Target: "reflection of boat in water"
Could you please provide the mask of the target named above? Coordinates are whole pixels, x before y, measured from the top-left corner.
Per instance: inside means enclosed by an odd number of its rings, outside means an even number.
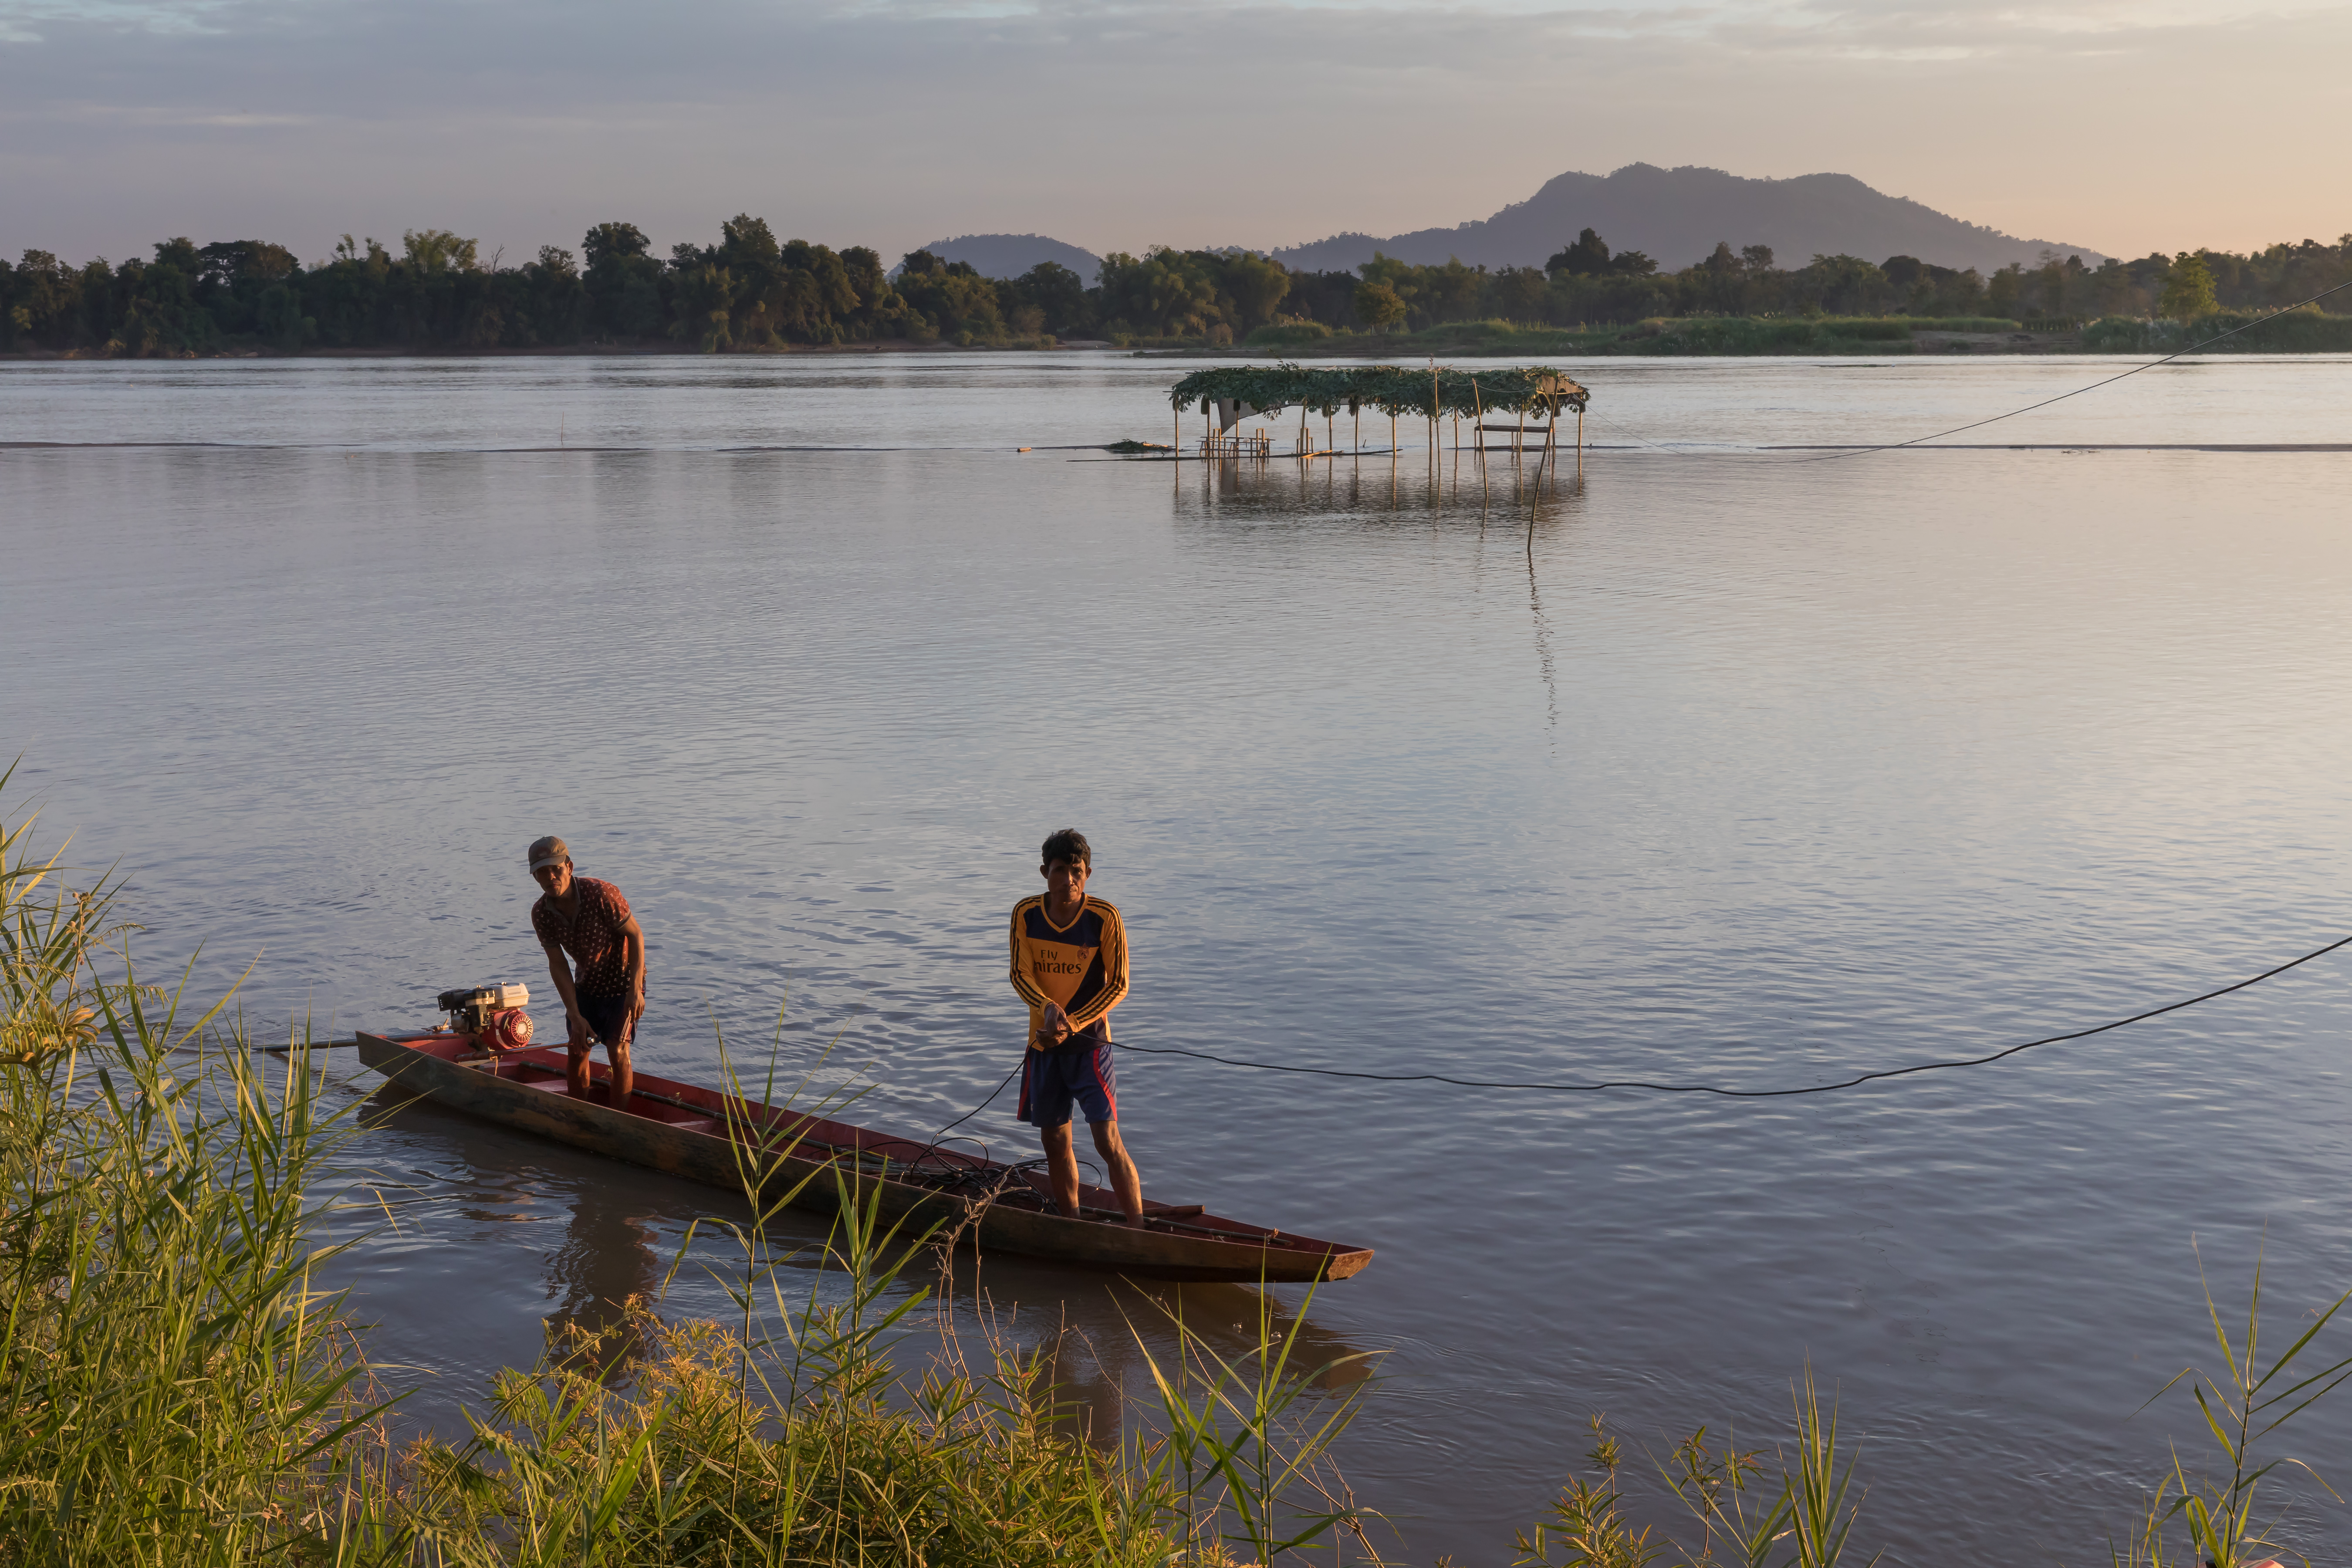
[[[1295,1370],[1311,1373],[1310,1384],[1328,1393],[1339,1392],[1370,1379],[1380,1352],[1363,1351],[1332,1330],[1285,1306],[1279,1299],[1244,1285],[1215,1283],[1186,1287],[1176,1300],[1162,1304],[1164,1310],[1179,1314],[1186,1331],[1228,1356],[1249,1352],[1262,1341],[1289,1346],[1288,1363]]]
[[[1199,1206],[1146,1203],[1143,1226],[1128,1226],[1108,1189],[1082,1187],[1080,1218],[1055,1213],[1042,1174],[1020,1167],[640,1073],[625,1110],[611,1106],[608,1068],[593,1062],[588,1100],[574,1098],[567,1083],[563,1047],[495,1052],[476,1035],[442,1030],[425,1033],[358,1036],[361,1059],[409,1091],[499,1123],[735,1192],[752,1186],[811,1208],[832,1208],[845,1186],[877,1205],[883,1218],[964,1230],[982,1248],[1159,1279],[1295,1282],[1348,1278],[1369,1263],[1373,1252],[1207,1214]]]
[[[654,1245],[655,1228],[643,1218],[619,1212],[602,1199],[583,1193],[575,1202],[562,1241],[547,1260],[547,1294],[554,1308],[545,1318],[555,1344],[575,1367],[605,1375],[638,1358],[640,1321],[632,1315],[632,1304],[649,1301],[660,1291],[660,1263]]]

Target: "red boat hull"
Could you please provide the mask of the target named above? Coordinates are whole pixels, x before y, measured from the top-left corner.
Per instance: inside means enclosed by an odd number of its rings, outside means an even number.
[[[1147,1202],[1144,1226],[1124,1225],[1114,1193],[1087,1186],[1081,1190],[1081,1219],[1054,1212],[1041,1177],[982,1158],[637,1072],[626,1110],[609,1105],[609,1068],[593,1062],[590,1095],[584,1101],[569,1092],[562,1046],[492,1054],[472,1036],[440,1032],[358,1036],[361,1059],[406,1090],[478,1117],[675,1175],[738,1193],[790,1194],[796,1207],[833,1210],[845,1188],[877,1204],[885,1219],[960,1232],[959,1244],[1151,1279],[1302,1283],[1349,1278],[1370,1263],[1373,1250],[1318,1240],[1173,1205]]]

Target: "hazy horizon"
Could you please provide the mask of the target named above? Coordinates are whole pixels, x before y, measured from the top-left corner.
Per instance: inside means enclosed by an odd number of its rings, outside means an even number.
[[[748,210],[790,236],[898,255],[941,234],[1038,232],[1102,254],[1153,245],[1286,247],[1351,230],[1385,235],[1487,217],[1565,171],[1696,163],[1754,178],[1832,172],[2013,236],[2060,234],[2117,255],[2337,237],[2352,219],[2319,157],[2352,5],[2290,5],[2255,16],[2208,0],[2148,8],[2090,0],[2026,15],[1979,0],[1930,0],[1871,7],[1465,5],[1444,10],[1254,3],[1176,14],[1122,5],[708,3],[670,12],[522,0],[488,10],[441,0],[0,0],[0,251],[125,258],[165,237],[273,239],[316,261],[346,232],[397,242],[403,228],[453,228],[514,262],[611,218],[636,222],[659,244],[714,240],[721,219]]]

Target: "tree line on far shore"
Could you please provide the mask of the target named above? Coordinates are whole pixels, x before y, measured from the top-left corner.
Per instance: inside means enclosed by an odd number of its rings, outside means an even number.
[[[0,265],[0,351],[171,356],[229,351],[396,348],[464,351],[665,343],[710,353],[892,340],[966,344],[1067,340],[1234,342],[1268,329],[1371,331],[1486,320],[1565,327],[1700,316],[2126,317],[2189,320],[2219,309],[2274,309],[2352,278],[2352,235],[2240,254],[2209,251],[2087,264],[2054,254],[1984,275],[1899,255],[1877,263],[1840,254],[1782,268],[1769,247],[1718,244],[1708,258],[1673,272],[1637,251],[1613,251],[1589,227],[1539,268],[1409,264],[1381,256],[1352,271],[1294,271],[1248,250],[1150,250],[1107,257],[1095,286],[1052,261],[1008,280],[917,250],[890,271],[874,249],[778,240],[767,221],[743,214],[722,225],[718,244],[678,243],[665,258],[634,224],[600,223],[577,253],[549,246],[518,267],[446,229],[405,232],[400,249],[345,236],[330,258],[305,267],[287,247],[258,240],[157,243],[153,258],[71,265],[38,249]]]

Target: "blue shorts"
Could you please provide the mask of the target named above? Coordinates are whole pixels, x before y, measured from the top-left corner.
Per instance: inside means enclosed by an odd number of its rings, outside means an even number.
[[[1117,1121],[1112,1047],[1107,1041],[1049,1050],[1028,1050],[1022,1076],[1018,1119],[1042,1129],[1066,1126],[1071,1121],[1074,1103],[1083,1107],[1089,1125]]]

